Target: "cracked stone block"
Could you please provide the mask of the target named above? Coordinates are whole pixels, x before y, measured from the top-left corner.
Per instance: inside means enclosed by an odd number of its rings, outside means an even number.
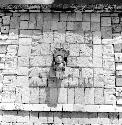
[[[67,88],[59,88],[58,91],[58,103],[61,104],[67,104]]]
[[[30,94],[29,98],[30,98],[29,102],[33,104],[39,104],[39,88],[37,87],[35,88],[29,88],[30,90]]]
[[[122,85],[122,78],[121,77],[117,77],[116,80],[116,86],[117,86],[121,87]]]
[[[85,31],[89,31],[90,29],[90,22],[82,22],[82,30]]]
[[[91,22],[100,22],[100,14],[98,13],[91,13]]]
[[[111,39],[112,37],[112,27],[101,27],[101,37],[104,39]]]
[[[96,31],[92,33],[93,35],[93,44],[101,44],[101,32],[100,31]]]
[[[20,20],[29,20],[29,13],[21,13],[20,18]]]
[[[104,104],[104,89],[102,88],[95,88],[95,93],[94,91],[95,95],[95,104]]]
[[[4,16],[2,17],[3,21],[3,25],[9,25],[10,23],[10,16]]]
[[[112,20],[112,24],[116,24],[119,23],[120,19],[119,17],[113,17],[111,18]]]
[[[2,54],[6,53],[7,49],[7,46],[5,45],[0,45],[0,54]]]
[[[94,104],[94,88],[85,88],[85,104]]]
[[[22,45],[31,45],[32,41],[32,38],[19,38],[19,44]]]
[[[101,17],[101,26],[111,26],[111,17]]]
[[[30,91],[28,87],[24,87],[23,89],[22,87],[22,103],[27,104],[29,103],[30,98],[29,97],[30,95],[29,91]]]
[[[104,98],[105,102],[103,103],[108,104],[115,104],[116,102],[116,98],[114,94],[115,94],[115,89],[104,89]]]
[[[91,45],[87,44],[79,44],[80,54],[80,56],[90,56],[91,58],[93,51],[93,47]]]
[[[77,66],[80,67],[92,67],[93,65],[93,61],[91,57],[77,57]],[[82,62],[82,63],[81,64],[81,62]]]
[[[75,104],[84,104],[85,99],[84,101],[85,98],[84,97],[85,92],[84,94],[84,88],[75,88]]]
[[[118,33],[122,31],[121,25],[119,24],[116,24],[112,25],[112,32],[114,33]]]
[[[79,44],[70,44],[70,56],[79,56]]]
[[[31,46],[27,46],[19,45],[18,52],[18,56],[30,56],[31,50]]]
[[[11,17],[10,24],[10,28],[13,29],[19,29],[19,17]]]
[[[67,89],[68,95],[67,93],[68,99],[68,104],[74,104],[74,96],[75,98],[74,93],[74,88],[69,88]]]
[[[29,57],[18,57],[18,66],[23,67],[28,67],[29,65]]]
[[[28,29],[29,25],[28,21],[20,21],[20,29]]]
[[[91,15],[90,13],[82,13],[83,21],[90,21]]]
[[[9,32],[9,26],[2,26],[1,29],[1,33],[6,34],[10,33]]]
[[[91,22],[91,31],[100,31],[100,23],[95,22]]]

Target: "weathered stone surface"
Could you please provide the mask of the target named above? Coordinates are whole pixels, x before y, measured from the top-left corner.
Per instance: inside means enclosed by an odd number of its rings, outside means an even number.
[[[122,78],[121,77],[117,77],[116,80],[116,86],[117,86],[121,87],[122,85]]]
[[[100,14],[98,13],[91,13],[91,22],[100,22]]]
[[[79,81],[79,79],[74,77],[75,78],[71,77],[67,80],[69,80],[68,83],[69,83],[69,87],[78,87]]]
[[[105,89],[101,88],[95,88],[95,93],[94,91],[95,97],[95,104],[104,104],[104,93],[103,95],[104,91],[103,90]]]
[[[3,21],[3,25],[9,25],[10,23],[10,16],[4,16],[2,17]]]
[[[21,67],[28,67],[29,65],[29,57],[18,57],[18,66]]]
[[[122,62],[122,53],[115,53],[115,62]]]
[[[93,44],[101,44],[101,32],[100,31],[97,31],[93,32]]]
[[[74,104],[74,97],[75,99],[74,92],[74,88],[68,88],[67,93],[68,91],[67,97],[68,95],[68,104]]]
[[[116,70],[122,70],[122,64],[120,63],[116,63]]]
[[[93,38],[92,33],[89,29],[88,31],[85,31],[84,34],[84,41],[87,45],[87,43],[92,44],[93,42]]]
[[[19,28],[19,17],[17,16],[13,16],[15,17],[11,17],[10,24],[10,28],[20,29]]]
[[[111,17],[101,17],[101,26],[111,26]]]
[[[29,20],[29,13],[21,13],[20,20]]]
[[[112,27],[107,27],[103,26],[105,27],[101,27],[101,37],[104,39],[111,39],[112,37]]]
[[[79,56],[79,44],[70,44],[70,56]]]
[[[28,21],[20,21],[20,29],[28,29],[29,25]]]
[[[90,22],[82,22],[82,27],[83,31],[89,31],[90,29]]]
[[[68,57],[67,60],[67,66],[73,67],[77,67],[77,58],[75,57]]]
[[[122,52],[122,44],[120,42],[119,44],[115,44],[114,47],[114,52],[117,53]]]
[[[9,26],[2,26],[1,29],[1,33],[6,34],[10,33],[9,32]]]
[[[115,16],[115,17],[110,18],[112,19],[112,23],[115,24],[120,22],[120,18]]]
[[[119,24],[116,24],[112,25],[112,32],[114,33],[118,33],[122,31],[121,25]]]
[[[94,104],[94,88],[85,88],[85,104]]]
[[[91,31],[100,31],[100,23],[98,22],[99,23],[95,22],[91,22]]]
[[[19,38],[19,44],[22,45],[31,45],[32,41],[32,38]]]

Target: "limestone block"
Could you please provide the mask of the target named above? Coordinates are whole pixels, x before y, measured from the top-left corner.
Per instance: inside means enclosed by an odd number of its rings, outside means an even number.
[[[67,66],[68,66],[72,67],[70,66],[75,67],[77,66],[77,58],[75,57],[68,57],[67,60]]]
[[[84,94],[84,88],[75,88],[75,104],[84,104],[85,99],[84,101],[85,98],[84,97],[85,92]]]
[[[16,117],[17,118],[17,122],[29,122],[29,112],[23,111],[19,111]]]
[[[105,27],[101,27],[101,37],[104,39],[111,39],[112,37],[112,27],[107,27],[103,26]]]
[[[4,75],[3,80],[3,84],[15,86],[16,84],[16,76],[14,75],[8,76],[10,75]]]
[[[121,25],[119,24],[116,24],[112,25],[112,32],[115,33],[120,33],[122,30]]]
[[[51,21],[51,30],[53,31],[54,30],[58,30],[58,23],[60,23],[56,20],[52,20],[54,21]]]
[[[39,104],[39,88],[37,87],[35,88],[29,88],[30,90],[30,94],[29,98],[30,98],[29,102],[33,104],[36,103],[34,104]]]
[[[89,31],[90,29],[90,22],[82,22],[82,27],[83,31]]]
[[[80,77],[88,78],[89,77],[93,77],[93,69],[91,68],[83,68],[82,70],[82,74],[81,72],[82,76]]]
[[[104,94],[103,88],[95,88],[95,93],[94,91],[95,95],[95,104],[104,104],[104,97],[103,92]]]
[[[44,32],[43,35],[43,42],[46,43],[52,43],[53,41],[53,33],[51,32]]]
[[[58,103],[63,104],[67,104],[67,88],[59,88],[58,91]]]
[[[76,19],[76,14],[74,13],[68,13],[67,20],[68,21],[75,21]]]
[[[62,124],[62,113],[60,112],[54,112],[54,124]]]
[[[21,67],[28,67],[29,65],[29,57],[18,57],[18,66]]]
[[[122,85],[122,78],[121,77],[117,77],[116,80],[116,86],[117,86],[121,87]]]
[[[37,24],[36,29],[42,29],[43,25],[43,13],[38,13],[36,19],[37,17]]]
[[[45,64],[45,66],[51,66],[52,64],[53,59],[50,55],[48,56],[44,56]]]
[[[114,50],[113,45],[106,45],[102,46],[103,48],[103,55],[108,55],[112,56],[114,54]]]
[[[10,28],[12,29],[16,28],[14,29],[19,29],[19,17],[15,16],[16,17],[11,17],[10,24]]]
[[[118,120],[119,114],[120,113],[115,112],[113,113],[109,112],[110,125],[111,124],[119,124],[119,118]]]
[[[71,31],[67,31],[66,34],[66,41],[69,43],[76,43],[75,38],[74,32],[73,34]]]
[[[98,117],[97,113],[90,113],[88,114],[89,122],[93,125],[97,125],[98,121]],[[99,124],[98,123],[98,125],[99,125]]]
[[[9,32],[9,26],[2,26],[1,29],[1,33],[6,34],[10,33]]]
[[[114,51],[115,53],[119,53],[122,52],[122,44],[115,44],[114,47]]]
[[[28,75],[29,69],[26,67],[18,67],[17,70],[17,75],[26,75],[24,76]]]
[[[111,17],[101,17],[101,26],[111,26]]]
[[[18,47],[17,45],[8,45],[7,48],[7,56],[16,56],[17,55],[17,51]]]
[[[49,32],[51,29],[51,21],[44,21],[43,24],[43,31],[45,32]]]
[[[68,88],[67,93],[68,91],[67,97],[68,95],[68,104],[74,104],[74,97],[75,99],[74,92],[74,88]]]
[[[44,124],[48,123],[48,114],[49,116],[48,112],[39,112],[39,123],[42,123],[40,124],[44,123]]]
[[[78,30],[73,33],[74,34],[74,42],[80,43],[84,43],[84,32],[82,30],[78,31]],[[70,35],[71,41],[72,39],[73,40],[71,37]],[[72,41],[72,42],[73,42],[73,41]]]
[[[82,14],[83,20],[84,21],[90,21],[91,14],[89,13],[84,13]]]
[[[100,31],[100,23],[98,22],[91,22],[91,31]]]
[[[91,13],[91,22],[100,22],[100,14],[98,13]]]
[[[114,88],[115,86],[115,76],[105,76],[104,80],[104,84],[105,88]]]
[[[114,16],[116,17],[112,17],[111,19],[113,24],[119,23],[120,19],[121,18]]]
[[[116,71],[116,75],[118,76],[122,76],[122,71]]]
[[[71,56],[79,56],[79,44],[70,44],[70,53],[69,51],[70,55]]]
[[[3,25],[9,25],[10,23],[10,16],[4,16],[2,17],[3,21]]]
[[[73,28],[75,32],[80,31],[82,31],[82,22],[74,22],[74,28]]]
[[[18,29],[10,29],[9,32],[9,39],[18,39],[18,33],[19,35]]]
[[[115,62],[122,62],[122,53],[115,53]]]
[[[25,30],[21,29],[20,28],[20,33],[19,38],[31,38],[32,37],[33,39],[34,32],[33,34],[33,30],[27,30],[23,29]]]
[[[5,69],[5,67],[4,63],[0,63],[0,69]]]
[[[54,32],[54,43],[64,43],[65,41],[65,34],[63,33]]]
[[[108,113],[98,113],[98,120],[99,124],[109,124],[110,122],[108,115]]]
[[[28,87],[24,87],[23,89],[22,87],[22,103],[24,104],[28,104],[30,99],[29,95],[30,97],[29,88]]]
[[[68,13],[60,13],[60,21],[67,21],[68,15]]]
[[[116,63],[116,70],[122,70],[122,64],[120,63]]]
[[[29,13],[21,13],[20,18],[20,20],[29,20]]]
[[[29,21],[28,28],[29,29],[35,29],[36,27],[36,20],[35,22]]]
[[[102,57],[93,57],[93,67],[102,67],[102,61],[103,61]]]
[[[78,87],[79,81],[79,79],[74,77],[75,78],[72,77],[68,79],[70,80],[68,81],[69,83],[69,87]]]
[[[77,57],[77,66],[80,67],[92,67],[93,66],[93,62],[91,57]],[[81,62],[82,62],[82,63],[81,64]]]
[[[87,43],[92,44],[93,40],[92,32],[90,31],[85,31],[84,34],[84,42]]]
[[[5,62],[5,68],[8,69],[16,69],[17,67],[17,57],[7,56],[6,55]]]
[[[67,22],[67,30],[74,30],[75,23],[73,22]]]
[[[119,124],[121,124],[122,122],[122,113],[120,111],[119,116]]]
[[[32,38],[19,38],[19,44],[22,45],[31,45],[32,41]]]
[[[85,104],[94,104],[94,88],[85,88]]]
[[[94,45],[93,48],[93,57],[102,57],[102,51],[103,53],[102,49],[102,45]]]
[[[29,27],[29,22],[27,21],[20,21],[20,29],[28,29]]]
[[[79,48],[80,53],[79,51],[80,55],[81,56],[90,56],[91,58],[93,50],[92,46],[91,46],[88,44],[78,44]]]
[[[30,123],[34,123],[38,123],[39,119],[38,118],[39,112],[30,112]],[[37,121],[38,122],[36,122],[36,121]]]
[[[58,28],[57,26],[58,29],[56,29],[60,32],[65,32],[66,28],[66,22],[60,21],[62,22],[58,22],[57,24]]]
[[[71,116],[72,114],[67,112],[63,112],[62,115],[62,122],[64,125],[67,124],[72,124]]]
[[[47,94],[46,96],[47,92],[46,94],[46,88],[40,88],[39,91],[39,103],[44,104],[46,103],[46,98]]]
[[[101,44],[101,32],[100,31],[97,31],[93,32],[93,44]]]
[[[104,89],[104,96],[105,104],[115,104],[116,102],[116,97],[114,96],[115,92],[115,90],[113,89]]]
[[[17,112],[15,111],[4,111],[3,113],[2,122],[7,122],[5,123],[9,122],[7,123],[12,122],[16,122],[16,118]]]
[[[0,54],[6,53],[7,50],[7,46],[5,45],[0,45]]]
[[[40,46],[40,54],[43,55],[49,55],[51,53],[50,50],[50,44],[44,43],[43,42]]]
[[[21,100],[22,92],[22,88],[18,87],[16,87],[16,98],[15,103],[22,103],[22,98]]]
[[[108,58],[107,59],[103,59],[103,68],[111,70],[115,70],[115,63],[113,58],[109,58],[111,59]]]
[[[19,45],[18,52],[18,56],[23,56],[21,57],[26,56],[30,56],[31,50],[31,46],[30,45],[26,46],[22,45]]]

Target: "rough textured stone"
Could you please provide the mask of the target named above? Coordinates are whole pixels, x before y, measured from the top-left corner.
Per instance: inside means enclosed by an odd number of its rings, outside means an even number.
[[[111,39],[112,37],[112,27],[101,27],[101,37],[104,39]]]
[[[18,66],[23,67],[28,67],[29,65],[29,57],[18,57]]]
[[[111,26],[111,17],[101,17],[101,26]]]
[[[31,45],[32,41],[32,38],[19,38],[19,44],[22,45]]]
[[[3,21],[3,25],[9,25],[10,23],[10,16],[4,16],[2,17]]]
[[[9,26],[2,26],[1,29],[1,33],[6,34],[10,33],[9,32]]]
[[[122,78],[121,77],[117,77],[116,80],[116,86],[117,86],[121,87],[122,85]]]
[[[119,23],[120,20],[119,17],[112,17],[112,23],[114,24]]]
[[[116,24],[112,25],[112,32],[114,33],[118,33],[122,31],[121,25],[119,24]]]
[[[28,21],[20,21],[20,29],[28,29],[29,25]]]
[[[82,27],[83,31],[89,31],[90,29],[90,22],[82,22]]]
[[[91,13],[91,22],[100,22],[100,14],[98,13]]]
[[[79,56],[79,45],[77,44],[70,44],[70,56]]]
[[[74,104],[74,96],[75,98],[74,93],[74,88],[68,88],[67,92],[68,90],[68,96],[67,94],[68,98],[68,104]]]
[[[91,31],[100,31],[100,23],[95,22],[91,22]]]

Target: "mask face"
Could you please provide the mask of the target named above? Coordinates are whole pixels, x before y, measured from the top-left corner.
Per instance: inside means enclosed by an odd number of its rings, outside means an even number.
[[[59,64],[63,62],[63,57],[59,55],[60,56],[55,57],[55,62]]]

